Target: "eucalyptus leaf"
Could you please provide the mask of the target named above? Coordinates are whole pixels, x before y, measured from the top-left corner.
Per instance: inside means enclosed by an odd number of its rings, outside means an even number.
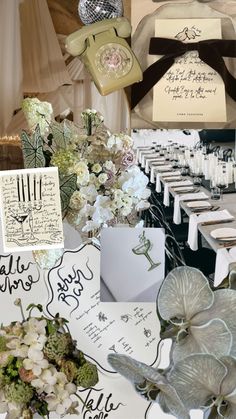
[[[63,176],[65,177],[60,177],[60,194],[61,200],[62,212],[65,212],[67,209],[69,205],[70,199],[73,193],[76,191],[77,187],[77,178],[76,174],[71,174],[73,175]]]
[[[43,140],[40,131],[39,125],[37,125],[35,130],[31,138],[24,130],[21,135],[21,136],[23,156],[24,160],[24,164],[25,168],[32,168],[45,167],[46,162],[43,150]]]

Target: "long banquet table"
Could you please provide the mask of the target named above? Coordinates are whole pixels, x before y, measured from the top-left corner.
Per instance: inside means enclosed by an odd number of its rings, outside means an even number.
[[[221,248],[225,246],[216,240],[211,237],[211,232],[216,229],[225,227],[236,228],[236,197],[236,193],[228,193],[223,195],[223,200],[212,200],[210,191],[202,186],[196,186],[199,192],[204,192],[209,198],[209,203],[215,206],[219,207],[219,211],[227,209],[231,215],[235,218],[233,221],[226,223],[222,223],[218,222],[213,225],[204,226],[200,222],[198,225],[198,229],[209,245],[215,252]],[[187,205],[186,201],[180,201],[180,206],[187,216],[191,217],[189,216],[194,213]],[[173,198],[176,196],[177,192],[173,189],[177,188],[169,186],[169,193]],[[166,182],[163,178],[160,172],[159,174],[160,180],[163,187],[164,187]],[[181,176],[182,181],[188,180],[192,180],[191,176]],[[166,165],[171,163],[164,160],[161,164]],[[156,154],[156,158],[158,159],[161,157]],[[150,174],[151,168],[149,168],[149,176]],[[148,159],[154,159],[153,156]],[[143,164],[143,168],[145,168],[145,164]],[[158,167],[154,170],[158,171]],[[235,246],[232,242],[232,247]],[[155,151],[151,152],[155,154]],[[151,183],[155,184],[155,181]],[[150,149],[149,152],[151,153]],[[188,192],[191,193],[191,191]]]

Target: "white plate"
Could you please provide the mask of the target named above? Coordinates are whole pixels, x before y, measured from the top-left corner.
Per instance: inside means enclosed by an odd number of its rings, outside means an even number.
[[[173,190],[177,192],[180,191],[191,191],[195,189],[195,187],[193,186],[183,186],[181,187],[174,187]]]
[[[187,207],[192,208],[210,208],[212,205],[207,201],[201,201],[199,200],[198,202],[194,201],[189,202],[185,205],[187,205]]]
[[[236,229],[234,228],[221,228],[213,230],[210,234],[214,239],[224,241],[231,241],[229,240],[235,241],[236,239]]]

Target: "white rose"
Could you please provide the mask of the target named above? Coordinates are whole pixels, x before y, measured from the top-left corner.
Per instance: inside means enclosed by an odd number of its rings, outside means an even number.
[[[82,161],[81,161],[74,166],[73,171],[77,176],[77,185],[80,186],[86,185],[89,181],[89,171],[86,163]]]

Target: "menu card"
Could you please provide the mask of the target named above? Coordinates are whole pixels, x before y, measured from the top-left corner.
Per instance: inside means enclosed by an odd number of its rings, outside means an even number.
[[[52,315],[58,313],[69,320],[69,327],[74,338],[78,340],[81,350],[96,361],[106,371],[113,371],[107,361],[107,354],[112,353],[122,353],[133,357],[143,362],[153,364],[157,356],[157,347],[159,340],[159,324],[156,312],[156,303],[100,303],[100,251],[93,244],[81,245],[78,249],[65,251],[63,256],[59,263],[48,272],[48,282],[50,298],[46,308],[48,313]]]
[[[63,232],[58,173],[58,168],[41,168],[39,169],[29,169],[0,172],[0,192],[2,220],[3,240],[3,245],[6,252],[11,251],[44,249],[57,248],[63,248]]]
[[[153,121],[186,122],[224,122],[227,120],[226,113],[226,106],[225,87],[222,79],[219,74],[206,64],[200,60],[199,55],[197,50],[192,50],[176,59],[173,65],[158,82],[154,87],[153,106]],[[192,43],[210,39],[222,39],[221,23],[221,19],[158,19],[155,23],[155,36],[160,37],[179,40],[185,43]]]

